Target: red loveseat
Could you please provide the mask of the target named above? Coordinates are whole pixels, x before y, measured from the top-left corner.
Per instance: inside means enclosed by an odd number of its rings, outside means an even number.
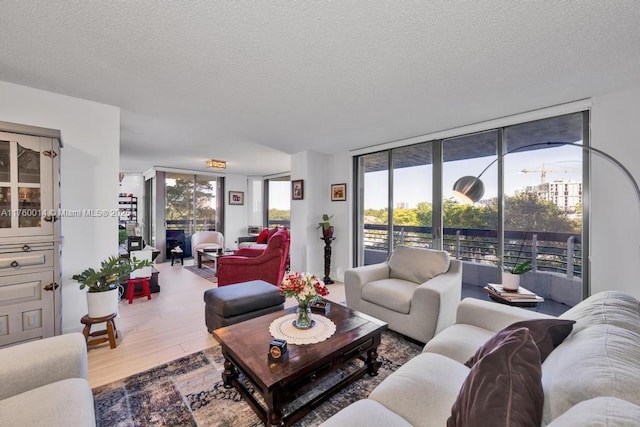
[[[289,252],[290,240],[288,230],[284,229],[276,232],[268,241],[266,248],[262,249],[258,248],[243,248],[236,251],[234,255],[222,257],[217,260],[217,269],[218,287],[255,280],[263,280],[277,286],[281,283],[286,269]]]

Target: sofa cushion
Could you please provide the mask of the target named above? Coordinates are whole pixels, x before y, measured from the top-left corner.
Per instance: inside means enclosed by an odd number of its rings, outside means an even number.
[[[637,427],[640,422],[640,407],[624,400],[612,397],[599,397],[578,403],[550,423],[547,427],[600,427],[604,426],[611,427]]]
[[[479,360],[472,368],[460,391],[459,395],[451,410],[451,416],[447,422],[447,427],[462,426],[476,426],[480,425],[497,426],[539,427],[542,419],[543,397],[541,374],[540,355],[531,333],[526,327],[508,332],[494,349]]]
[[[619,291],[608,291],[595,294],[581,302],[558,317],[564,319],[571,319],[577,321],[573,329],[577,331],[596,324],[606,324],[618,326],[635,332],[640,334],[640,302],[630,295]]]
[[[413,294],[418,285],[417,283],[398,279],[383,279],[381,280],[373,281],[365,284],[362,289],[362,299],[369,302],[400,313],[408,314],[410,311]]]
[[[366,427],[377,426],[412,427],[409,423],[400,416],[386,408],[386,407],[375,401],[368,399],[362,399],[346,407],[320,425],[323,427]]]
[[[440,274],[446,273],[449,269],[450,260],[449,255],[446,251],[441,251],[424,248],[409,247],[404,245],[398,245],[394,250],[388,262],[390,273],[389,277],[401,279],[417,283],[423,283]]]
[[[425,345],[423,352],[437,353],[462,363],[468,360],[477,350],[481,346],[488,340],[495,335],[495,332],[486,329],[471,325],[463,324],[454,324],[438,334]]]
[[[524,327],[529,330],[534,341],[537,346],[540,353],[541,363],[544,361],[554,348],[558,346],[570,333],[575,322],[571,320],[551,319],[535,319],[517,322],[512,324],[500,331],[479,348],[473,356],[465,362],[465,365],[471,368],[484,356],[497,347],[511,331]]]
[[[605,395],[627,400],[636,405],[640,405],[640,334],[613,325],[594,325],[573,333],[549,355],[543,365],[543,383],[545,395],[545,401],[543,418],[545,423],[549,423],[579,402]]]
[[[95,426],[95,419],[93,395],[90,387],[86,379],[72,378],[45,385],[0,401],[0,425],[4,427],[20,427],[81,426]]]
[[[463,383],[469,372],[469,368],[460,363],[446,357],[432,353],[422,353],[412,359],[388,377],[374,389],[369,398],[378,402],[408,421],[412,426],[444,426],[450,414],[450,409],[454,402]]]

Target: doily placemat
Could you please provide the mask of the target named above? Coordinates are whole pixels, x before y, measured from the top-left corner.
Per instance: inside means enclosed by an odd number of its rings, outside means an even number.
[[[311,318],[315,321],[315,325],[309,329],[299,329],[293,326],[293,321],[297,318],[297,314],[293,313],[276,319],[269,325],[269,332],[274,338],[286,340],[290,344],[298,345],[318,343],[327,339],[333,335],[336,330],[336,326],[329,318],[319,315],[311,314]]]

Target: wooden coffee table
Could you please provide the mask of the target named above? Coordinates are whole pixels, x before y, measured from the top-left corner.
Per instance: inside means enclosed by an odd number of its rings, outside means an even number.
[[[379,366],[377,348],[380,344],[382,331],[388,328],[385,322],[332,302],[328,316],[336,325],[336,331],[333,336],[323,342],[307,345],[288,345],[288,358],[281,362],[270,361],[267,356],[270,342],[273,338],[268,331],[272,321],[287,314],[295,312],[295,307],[215,330],[212,335],[220,342],[225,359],[222,377],[226,388],[235,387],[258,415],[264,423],[274,426],[289,425],[299,419],[343,387],[355,381],[366,373],[373,376],[377,375]],[[284,406],[298,397],[298,390],[335,371],[357,357],[364,363],[345,378],[340,378],[323,393],[285,414]],[[239,379],[239,372],[251,382],[266,404],[266,408],[257,400]]]
[[[234,254],[234,252],[230,251],[223,252],[219,252],[219,249],[197,249],[197,267],[202,269],[202,262],[203,258],[207,259],[212,260],[216,263],[214,268],[217,268],[217,259],[224,256],[229,256]]]

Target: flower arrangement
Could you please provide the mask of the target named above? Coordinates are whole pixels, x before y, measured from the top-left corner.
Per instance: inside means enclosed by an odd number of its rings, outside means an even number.
[[[299,306],[306,306],[313,300],[320,296],[325,296],[330,293],[324,283],[315,275],[307,273],[300,273],[296,272],[285,275],[282,283],[279,288],[281,294],[285,295],[287,297],[295,297]]]

